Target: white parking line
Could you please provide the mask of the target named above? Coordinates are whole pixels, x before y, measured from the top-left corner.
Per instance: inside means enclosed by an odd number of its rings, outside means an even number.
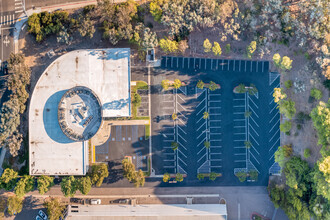
[[[250,119],[254,122],[257,127],[259,127],[259,125],[257,124],[253,118],[254,117],[249,117],[249,119]]]
[[[246,149],[246,147],[244,146],[240,146],[236,147],[233,148],[237,149],[244,149],[242,148]]]
[[[270,115],[272,113],[274,109],[279,105],[277,104],[275,104],[273,108],[269,113]]]
[[[245,107],[245,105],[241,105],[237,106],[233,106],[234,108],[237,107]]]
[[[179,133],[178,136],[184,140],[186,142],[187,142]]]
[[[182,128],[178,126],[179,129],[185,134],[187,134]],[[174,132],[173,133],[174,135]]]
[[[251,125],[252,124],[249,124],[250,128],[254,131],[257,136],[259,137],[259,135]]]
[[[198,132],[202,127],[203,126],[206,124],[206,120],[197,130]]]
[[[248,150],[251,151],[249,150],[254,149],[254,152],[255,150],[258,155],[260,155],[260,154],[253,145],[251,145],[251,149]]]
[[[204,134],[205,133],[205,129],[197,138],[197,141],[200,137],[200,136]]]
[[[219,116],[223,114],[220,113],[209,113],[209,116]]]
[[[235,160],[233,161],[237,163],[244,162],[245,164],[246,160]]]
[[[200,158],[197,162],[201,162],[199,161],[205,157],[207,157],[207,153],[206,153],[201,157]],[[206,160],[206,162],[207,162],[207,161]]]
[[[198,115],[204,110],[205,113],[205,107],[204,107],[195,115]]]
[[[246,153],[237,153],[233,155],[239,155],[237,156],[242,155],[246,155]]]
[[[255,139],[251,133],[249,133],[249,136],[253,138],[252,139],[259,145],[257,146],[261,146],[259,144]]]
[[[162,140],[165,142],[174,142],[176,140],[172,139],[174,140]]]
[[[211,144],[210,149],[213,148],[222,148],[222,146],[212,146]]]
[[[276,135],[277,135],[279,128],[274,134],[270,140],[268,141],[271,142],[272,140],[275,136]]]
[[[247,119],[234,119],[234,121],[245,121]]]
[[[235,112],[232,114],[245,114],[245,112]]]
[[[254,159],[255,159],[258,164],[260,164],[260,163],[252,153],[249,154],[252,155]]]
[[[206,137],[203,137],[205,138],[201,141],[200,142],[197,146],[197,147],[204,143],[206,139]]]
[[[180,123],[186,127],[187,127],[186,123],[179,118],[178,117],[178,121],[180,121]]]
[[[179,111],[178,113],[182,116],[187,120],[188,118]]]
[[[233,140],[234,142],[245,141],[247,140],[245,139],[241,140]]]
[[[244,133],[234,133],[234,135],[244,135],[242,134],[246,135],[245,131]]]
[[[269,134],[280,121],[279,119],[273,126],[269,132]]]
[[[276,113],[270,121],[269,123],[271,123],[275,117],[280,113],[278,112],[276,112]]]
[[[280,139],[280,136],[274,143],[270,149],[269,148],[269,152],[273,149],[276,144],[277,146],[277,144]]]
[[[274,153],[269,159],[269,161],[274,157]]]
[[[274,101],[274,100],[273,98],[269,104],[270,106]]]
[[[245,103],[245,99],[232,99],[235,101],[244,101]]]
[[[187,164],[179,157],[178,159],[184,164],[187,166]]]
[[[209,107],[209,109],[221,109],[221,107]]]
[[[242,127],[246,128],[246,126],[234,126],[234,128],[242,128]]]
[[[200,101],[196,107],[197,109],[206,99],[205,97],[201,102]]]
[[[187,157],[180,149],[176,150],[181,153],[186,159]],[[179,156],[178,159],[180,159]]]
[[[249,100],[254,104],[257,109],[258,109],[258,107],[250,97],[251,96],[248,96]]]

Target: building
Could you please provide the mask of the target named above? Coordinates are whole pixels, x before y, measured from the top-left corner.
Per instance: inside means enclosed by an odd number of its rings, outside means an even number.
[[[56,59],[43,73],[37,83],[32,94],[29,109],[29,164],[30,175],[86,175],[88,164],[88,140],[98,132],[102,124],[103,118],[123,117],[127,117],[131,115],[130,108],[130,48],[112,49],[80,50],[70,52]]]

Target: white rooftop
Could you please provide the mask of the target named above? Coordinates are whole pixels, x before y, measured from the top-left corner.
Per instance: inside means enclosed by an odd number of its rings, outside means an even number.
[[[59,102],[64,93],[68,90],[76,86],[85,86],[92,90],[99,97],[102,107],[103,117],[123,117],[130,116],[130,48],[124,48],[122,49],[113,49],[79,50],[70,52],[56,59],[44,72],[38,81],[31,97],[29,113],[29,131],[30,175],[85,175],[88,163],[88,149],[87,142],[74,142],[64,135],[59,126],[57,112]]]
[[[189,205],[181,204],[144,204],[135,206],[129,205],[88,205],[69,206],[68,215],[68,219],[73,220],[87,219],[96,219],[100,220],[105,219],[115,219],[119,220],[122,219],[147,220],[151,219],[164,220],[172,219],[179,220],[194,220],[198,219],[205,220],[223,220],[227,219],[227,210],[225,204],[193,204]]]

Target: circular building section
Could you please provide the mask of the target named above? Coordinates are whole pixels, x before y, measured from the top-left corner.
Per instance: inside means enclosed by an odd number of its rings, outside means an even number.
[[[91,89],[82,86],[78,86],[70,89],[63,95],[59,103],[58,108],[58,119],[60,127],[63,132],[66,136],[72,140],[77,141],[83,141],[88,140],[94,136],[100,128],[102,121],[102,114],[101,103],[99,99],[95,93]]]

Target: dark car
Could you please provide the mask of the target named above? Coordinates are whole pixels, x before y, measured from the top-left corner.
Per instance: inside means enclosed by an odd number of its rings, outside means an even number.
[[[2,70],[4,75],[7,75],[8,73],[8,62],[6,61],[2,63]]]

